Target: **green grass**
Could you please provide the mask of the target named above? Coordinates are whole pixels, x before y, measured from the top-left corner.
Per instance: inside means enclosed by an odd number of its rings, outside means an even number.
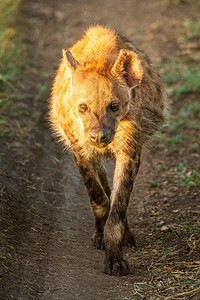
[[[197,37],[199,37],[200,33],[200,23],[199,21],[195,21],[190,18],[187,17],[185,20],[184,25],[185,25],[185,29],[187,37],[191,38],[192,36],[192,38]]]
[[[181,233],[182,231],[190,234],[196,233],[200,233],[200,221],[197,221],[194,225],[190,225],[184,224],[181,226]]]
[[[185,93],[195,93],[196,100],[189,104],[183,104],[177,113],[171,111],[169,120],[168,122],[169,126],[165,128],[158,138],[159,142],[164,144],[170,152],[175,152],[179,150],[179,147],[187,145],[192,150],[197,150],[200,146],[200,98],[200,69],[199,67],[200,57],[197,59],[198,40],[197,38],[200,34],[200,24],[199,20],[193,20],[187,17],[186,18],[183,24],[182,33],[179,40],[177,40],[181,49],[189,49],[189,52],[181,56],[176,55],[176,60],[174,59],[162,63],[161,70],[163,79],[168,87],[168,92],[173,99],[181,104],[182,99],[180,96]],[[193,176],[196,177],[196,172],[193,172]]]
[[[200,144],[200,121],[200,104],[198,101],[194,101],[194,102],[188,105],[182,106],[178,113],[172,117],[169,122],[169,126],[164,129],[164,132],[159,135],[158,138],[159,143],[164,145],[172,155],[184,147],[184,149],[190,149],[191,151],[195,150],[199,150]],[[179,160],[176,167],[172,167],[173,173],[173,177],[170,173],[169,175],[175,179],[176,184],[183,186],[191,187],[193,186],[200,187],[200,166],[198,160],[195,166]],[[162,166],[162,171],[168,172],[166,165],[164,169]]]
[[[10,115],[10,111],[14,111],[15,101],[19,98],[19,94],[17,91],[17,81],[25,67],[24,58],[24,46],[22,42],[22,34],[19,32],[17,24],[19,17],[21,0],[0,0],[0,62],[1,60],[0,69],[0,136],[7,134],[9,132],[11,121]]]
[[[178,37],[176,42],[179,46],[179,50],[180,55],[177,54],[175,58],[171,60],[166,62],[162,62],[161,68],[162,72],[162,76],[164,80],[174,95],[178,96],[183,93],[192,92],[200,92],[200,72],[199,63],[200,61],[198,37],[200,36],[200,21],[197,19],[193,19],[186,17],[182,25],[182,31]]]
[[[175,152],[180,144],[186,141],[196,149],[200,146],[200,135],[197,133],[200,129],[200,102],[196,100],[192,104],[183,106],[176,115],[172,116],[172,112],[170,119],[169,117],[168,125],[161,134],[158,135],[158,141],[163,144],[165,144],[170,152]],[[195,135],[191,133],[191,129],[197,131]]]
[[[200,188],[200,169],[196,167],[195,167],[188,169],[184,169],[183,171],[175,173],[179,176],[178,177],[177,182],[182,185],[187,186],[199,186]]]
[[[23,38],[19,33],[17,25],[17,21],[19,17],[20,6],[21,0],[0,0],[0,29],[1,27],[0,36],[0,53],[1,65],[0,70],[1,90],[3,85],[3,84],[8,85],[12,88],[14,87],[11,83],[14,77],[20,73],[23,62],[23,57],[22,53],[24,49],[21,39]]]
[[[180,110],[177,115],[172,118],[171,118],[168,130],[170,132],[178,133],[183,131],[183,129],[200,129],[200,125],[199,121],[200,117],[200,102],[196,100],[192,104],[185,106],[183,106]]]
[[[200,69],[198,65],[194,65],[181,62],[172,61],[165,66],[164,67],[164,74],[162,74],[163,79],[167,84],[168,85],[173,88],[173,95],[178,96],[183,93],[192,92],[200,92]]]
[[[153,181],[149,181],[151,182],[148,182],[148,186],[151,188],[154,188],[159,187],[159,183]]]
[[[37,89],[38,91],[35,97],[35,100],[40,100],[38,99],[42,98],[43,95],[47,89],[47,85],[42,83],[42,84],[40,83],[39,85],[38,83]]]

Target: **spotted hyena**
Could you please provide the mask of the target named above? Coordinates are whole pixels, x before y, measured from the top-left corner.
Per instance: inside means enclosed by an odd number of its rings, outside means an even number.
[[[87,189],[95,217],[95,230],[92,239],[93,245],[100,249],[105,249],[105,273],[116,275],[127,275],[129,271],[129,266],[122,254],[122,245],[135,246],[134,235],[130,232],[127,220],[126,213],[133,184],[139,168],[141,149],[146,140],[155,133],[164,122],[165,97],[163,87],[159,76],[150,59],[130,42],[112,30],[101,26],[93,26],[88,29],[82,39],[68,50],[63,49],[63,58],[57,73],[53,86],[50,104],[50,120],[55,131],[66,146],[71,148],[77,165]],[[110,190],[105,170],[101,163],[102,156],[113,157],[116,163],[112,190]]]

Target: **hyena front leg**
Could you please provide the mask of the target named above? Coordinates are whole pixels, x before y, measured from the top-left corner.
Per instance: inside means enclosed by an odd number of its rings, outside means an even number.
[[[114,178],[113,189],[111,197],[111,206],[109,216],[106,223],[104,231],[105,253],[105,273],[116,275],[127,275],[129,272],[129,266],[127,262],[123,257],[122,252],[122,247],[124,236],[127,231],[131,234],[128,228],[126,213],[128,205],[130,195],[133,187],[133,183],[138,171],[140,160],[140,153],[135,153],[130,157],[120,154],[117,156],[115,172]]]
[[[123,246],[128,247],[132,247],[132,246],[136,247],[136,242],[134,234],[130,231],[127,218],[126,216],[124,227],[125,225],[125,229],[123,241]]]
[[[110,206],[109,192],[109,188],[106,176],[99,162],[93,162],[92,160],[88,160],[84,157],[79,155],[78,153],[74,153],[75,157],[75,161],[78,167],[81,174],[89,195],[90,200],[93,210],[95,218],[95,231],[92,237],[92,241],[94,246],[95,246],[99,249],[104,249],[104,242],[103,238],[104,228],[109,212]]]
[[[134,234],[130,231],[127,218],[126,216],[125,221],[125,229],[123,241],[123,246],[128,247],[132,247],[132,246],[136,247],[136,242]],[[139,169],[140,163],[140,153],[139,151],[136,157],[136,162],[135,169],[136,167],[136,172],[135,176],[136,176]]]

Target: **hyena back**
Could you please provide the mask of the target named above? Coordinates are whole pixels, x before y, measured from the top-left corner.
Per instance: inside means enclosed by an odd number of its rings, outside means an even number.
[[[69,50],[63,49],[63,57],[53,85],[50,107],[50,119],[55,131],[67,148],[70,147],[74,155],[75,160],[87,189],[95,217],[95,231],[92,238],[94,246],[100,249],[105,249],[105,273],[117,275],[127,275],[129,271],[129,266],[122,254],[122,245],[135,246],[135,240],[133,235],[129,230],[126,213],[130,196],[140,163],[140,156],[142,145],[157,131],[164,121],[165,96],[160,77],[147,56],[129,41],[122,37],[114,31],[101,26],[94,26],[89,28],[83,37]],[[103,156],[113,157],[116,162],[112,192],[109,186],[105,170],[100,161]]]

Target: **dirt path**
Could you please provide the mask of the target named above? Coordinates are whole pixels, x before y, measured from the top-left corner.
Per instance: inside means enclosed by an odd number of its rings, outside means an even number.
[[[28,75],[22,88],[26,96],[23,101],[22,108],[29,112],[28,127],[28,134],[12,145],[7,141],[5,148],[7,152],[7,160],[2,159],[3,175],[7,178],[4,184],[2,208],[5,222],[2,270],[3,282],[2,299],[85,299],[90,300],[99,299],[125,299],[133,293],[134,282],[149,281],[149,275],[145,265],[141,260],[137,260],[138,252],[146,255],[149,244],[154,243],[159,246],[159,234],[156,230],[155,210],[157,206],[157,202],[148,202],[149,194],[157,201],[163,191],[151,193],[145,184],[148,180],[153,181],[158,172],[157,167],[161,164],[165,154],[158,153],[158,158],[152,150],[145,151],[144,160],[138,176],[130,210],[130,224],[135,231],[138,242],[138,249],[124,250],[131,264],[131,276],[121,278],[108,276],[103,273],[103,265],[104,253],[93,248],[90,241],[93,230],[93,217],[86,191],[70,153],[63,154],[61,146],[57,145],[52,138],[46,121],[47,101],[52,80],[61,57],[61,49],[69,47],[81,36],[83,32],[90,24],[99,23],[112,27],[124,34],[147,52],[156,64],[173,49],[173,43],[169,41],[169,36],[173,30],[172,26],[164,25],[169,17],[173,20],[177,13],[177,7],[169,6],[167,1],[146,1],[99,1],[63,1],[59,0],[31,1],[25,2],[24,14],[28,32],[27,43],[31,65],[31,71]],[[46,85],[47,90],[41,98],[40,92]],[[112,163],[108,162],[110,176],[112,173]],[[185,16],[180,10],[179,20]],[[191,7],[186,7],[189,13]]]

